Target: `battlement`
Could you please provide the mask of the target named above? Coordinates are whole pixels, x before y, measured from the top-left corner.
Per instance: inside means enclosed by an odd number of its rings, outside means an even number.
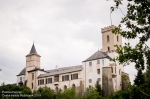
[[[106,26],[108,27],[101,28],[101,32],[103,33],[107,31],[109,31],[115,28],[117,26],[112,25],[110,26]]]

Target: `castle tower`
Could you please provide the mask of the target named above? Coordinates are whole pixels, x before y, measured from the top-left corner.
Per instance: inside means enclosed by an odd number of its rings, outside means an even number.
[[[26,75],[28,70],[29,71],[32,70],[36,68],[40,68],[40,57],[42,57],[38,54],[37,53],[36,48],[35,50],[34,42],[33,44],[29,54],[27,55],[26,56]]]
[[[113,46],[115,45],[118,44],[116,45],[121,45],[122,47],[122,39],[121,35],[116,34],[118,35],[116,35],[112,33],[112,30],[116,27],[114,25],[110,25],[112,26],[102,28],[101,30],[102,36],[102,49],[103,47],[102,51],[105,52],[115,51],[116,49],[117,48]]]

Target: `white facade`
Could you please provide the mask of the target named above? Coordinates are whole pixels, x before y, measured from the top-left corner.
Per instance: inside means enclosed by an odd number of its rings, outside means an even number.
[[[114,58],[118,56],[119,55],[115,52],[115,48],[112,46],[116,44],[120,44],[121,46],[122,40],[120,36],[117,36],[116,36],[110,32],[114,26],[110,26],[112,27],[109,27],[102,29],[103,47],[102,51],[98,51],[90,57],[84,61],[83,61],[81,66],[76,66],[60,68],[57,68],[53,70],[45,71],[41,69],[40,68],[40,58],[41,56],[37,54],[37,53],[33,43],[33,45],[30,52],[26,57],[26,68],[25,75],[20,75],[20,73],[17,77],[17,83],[21,82],[20,81],[20,77],[22,77],[22,79],[24,85],[25,81],[27,82],[26,85],[27,86],[33,91],[33,90],[37,90],[40,87],[44,87],[46,86],[52,89],[57,90],[55,89],[60,88],[63,90],[70,87],[75,86],[78,90],[82,91],[82,92],[86,90],[87,86],[88,88],[90,86],[88,85],[95,86],[97,79],[103,88],[104,86],[105,88],[105,81],[103,81],[105,76],[106,76],[107,80],[110,81],[110,85],[107,85],[107,87],[111,85],[114,91],[121,90],[122,79],[121,78],[121,72],[124,72],[124,69],[122,65],[119,65],[119,63],[115,63],[109,60],[112,58]],[[71,78],[73,77],[73,73],[77,75],[75,79]],[[58,81],[54,80],[58,77],[60,77],[56,80]],[[63,76],[67,75],[66,78]],[[110,74],[107,74],[107,70],[108,72]],[[63,80],[64,78],[68,80]],[[116,42],[116,37],[117,37],[117,41]],[[108,68],[109,69],[104,69],[104,68]],[[111,36],[110,37],[110,38],[107,37]],[[25,78],[26,75],[26,80]],[[112,39],[112,43],[111,41]],[[48,80],[49,78],[49,82]]]

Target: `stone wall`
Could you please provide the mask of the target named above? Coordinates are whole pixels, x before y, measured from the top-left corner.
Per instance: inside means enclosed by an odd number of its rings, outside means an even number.
[[[130,85],[130,79],[128,74],[124,72],[122,72],[122,90],[126,90],[124,89],[126,88],[129,83]]]
[[[112,74],[111,67],[103,67],[102,78],[102,89],[104,93],[104,94],[106,97],[109,93],[114,92],[113,83],[112,78]]]

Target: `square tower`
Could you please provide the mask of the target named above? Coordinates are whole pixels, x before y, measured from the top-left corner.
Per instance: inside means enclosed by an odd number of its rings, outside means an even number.
[[[112,31],[116,26],[112,25],[111,26],[105,27],[101,29],[102,37],[102,51],[105,52],[115,51],[117,49],[113,46],[115,45],[118,44],[116,45],[121,45],[122,47],[122,39],[121,35],[117,34],[118,35],[113,34]]]

